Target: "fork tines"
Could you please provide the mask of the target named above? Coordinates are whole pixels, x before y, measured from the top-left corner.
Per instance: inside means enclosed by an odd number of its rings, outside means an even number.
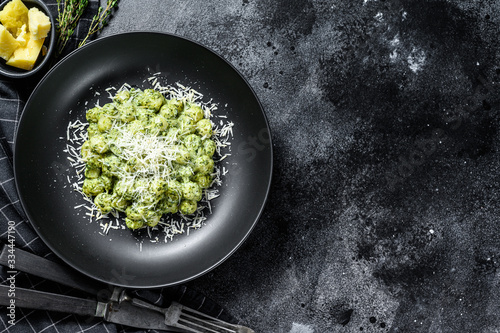
[[[252,329],[239,325],[231,324],[216,318],[207,315],[198,311],[185,307],[178,303],[173,303],[169,308],[170,315],[166,318],[170,318],[174,321],[168,324],[189,330],[195,333],[255,333]]]

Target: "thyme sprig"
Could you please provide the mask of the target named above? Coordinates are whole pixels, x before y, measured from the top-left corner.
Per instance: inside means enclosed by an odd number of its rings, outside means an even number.
[[[63,5],[60,0],[57,0],[58,11],[57,22],[57,35],[58,37],[56,47],[56,55],[60,55],[65,47],[70,38],[73,34],[80,18],[88,5],[89,0],[65,0]]]
[[[57,7],[58,11],[57,22],[57,33],[56,56],[60,55],[73,34],[83,13],[88,6],[90,0],[57,0]],[[99,6],[97,14],[93,17],[88,31],[85,37],[78,45],[78,47],[85,45],[91,35],[95,34],[101,31],[108,23],[113,10],[117,5],[119,0],[107,0],[106,7]]]
[[[113,9],[117,6],[118,0],[108,0],[105,8],[100,6],[97,14],[93,17],[88,33],[84,39],[79,43],[79,47],[84,46],[90,36],[99,32],[108,24],[109,20],[111,14]]]

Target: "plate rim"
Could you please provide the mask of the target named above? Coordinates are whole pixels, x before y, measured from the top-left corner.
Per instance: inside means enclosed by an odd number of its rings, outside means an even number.
[[[13,165],[14,177],[16,190],[24,213],[30,225],[46,246],[59,258],[71,267],[91,278],[99,281],[119,286],[131,288],[150,288],[163,287],[173,285],[178,285],[195,279],[211,271],[223,263],[237,251],[248,238],[261,218],[269,198],[273,179],[274,167],[273,141],[269,121],[262,104],[255,91],[248,80],[237,68],[218,52],[192,39],[186,37],[171,33],[157,31],[139,30],[125,32],[112,34],[95,39],[83,46],[74,50],[65,56],[50,68],[36,85],[25,104],[19,118],[14,138]],[[140,35],[143,34],[152,34],[177,38],[186,41],[204,49],[213,54],[231,68],[231,70],[239,76],[251,93],[257,104],[261,113],[269,135],[269,163],[268,180],[265,186],[265,194],[262,198],[262,203],[256,216],[250,227],[236,245],[222,257],[217,260],[214,264],[195,274],[173,283],[149,285],[126,284],[107,281],[100,278],[81,269],[75,265],[56,249],[46,237],[40,233],[38,225],[32,221],[32,217],[29,213],[18,183],[19,174],[17,157],[19,154],[17,147],[20,126],[25,116],[25,111],[31,106],[33,98],[59,67],[75,55],[108,40],[116,38],[122,38],[128,35]]]

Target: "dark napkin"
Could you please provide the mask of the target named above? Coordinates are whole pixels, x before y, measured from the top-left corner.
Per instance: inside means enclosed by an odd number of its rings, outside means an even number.
[[[0,79],[0,242],[5,243],[13,242],[16,248],[22,249],[57,262],[61,262],[59,258],[54,255],[37,235],[27,219],[20,204],[15,185],[13,169],[13,151],[15,134],[23,107],[33,89],[42,77],[43,73],[34,78],[20,80]],[[93,333],[102,332],[141,332],[141,330],[122,327],[93,318],[83,318],[75,315],[16,308],[15,313],[15,325],[9,324],[10,318],[5,307],[0,307],[0,332],[89,332]],[[234,318],[226,312],[217,304],[196,291],[182,286],[175,286],[161,289],[130,291],[136,296],[160,306],[167,306],[173,300],[226,321],[234,322]],[[70,289],[42,279],[18,272],[15,277],[15,287],[20,288],[32,288],[49,292],[60,293],[82,297],[89,297]],[[53,59],[53,64],[76,48],[81,39],[85,37],[93,16],[97,11],[99,4],[99,0],[90,0],[89,5],[82,17],[73,37],[68,43],[62,55],[57,59]],[[11,275],[5,267],[0,266],[0,280],[3,284],[7,284],[7,278]],[[46,3],[54,16],[57,17],[57,0],[47,0]]]

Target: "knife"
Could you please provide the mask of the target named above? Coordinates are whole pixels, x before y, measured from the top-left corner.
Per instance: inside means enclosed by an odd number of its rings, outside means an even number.
[[[133,305],[131,301],[121,296],[123,288],[109,286],[97,281],[90,280],[74,270],[52,261],[20,249],[15,248],[15,271],[21,271],[89,293],[94,298],[81,298],[16,287],[15,285],[0,285],[0,305],[51,311],[70,313],[83,316],[90,316],[104,319],[109,322],[137,328],[164,330],[168,332],[186,332],[165,324],[165,316],[157,311]],[[2,243],[0,247],[0,264],[9,268],[9,247]],[[100,300],[103,289],[109,294],[110,288],[112,291],[110,299]]]
[[[39,291],[32,289],[18,288],[7,278],[7,285],[0,285],[0,305],[5,305],[9,309],[17,307],[62,312],[99,318],[109,322],[142,329],[154,329],[169,332],[229,332],[254,333],[253,329],[240,325],[230,323],[219,318],[222,311],[215,317],[180,304],[173,301],[166,309],[149,302],[130,296],[125,288],[106,285],[100,282],[91,280],[69,268],[41,257],[19,249],[15,249],[15,272],[13,266],[9,261],[12,249],[4,244],[0,244],[0,264],[12,269],[7,274],[15,274],[17,270],[44,278],[89,293],[92,298],[82,298]],[[202,307],[203,303],[211,303],[204,298],[198,308]],[[187,291],[183,290],[182,297]],[[103,296],[101,291],[106,291]]]
[[[7,267],[11,266],[9,259],[12,254],[10,251],[14,251],[15,259],[15,270],[24,272],[83,291],[93,295],[97,295],[104,290],[109,289],[109,287],[103,283],[91,280],[85,277],[76,271],[50,260],[17,248],[13,249],[7,245],[2,243],[0,246],[0,265]]]
[[[162,330],[168,332],[187,332],[167,325],[166,326],[164,314],[142,307],[138,307],[127,301],[115,302],[117,301],[101,302],[93,299],[89,299],[57,294],[5,285],[0,285],[0,304],[9,307],[16,307],[70,313],[82,316],[89,316],[103,319],[108,322],[137,328]]]

